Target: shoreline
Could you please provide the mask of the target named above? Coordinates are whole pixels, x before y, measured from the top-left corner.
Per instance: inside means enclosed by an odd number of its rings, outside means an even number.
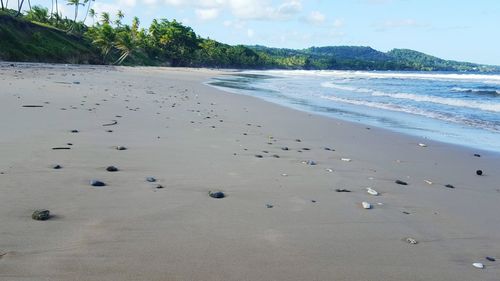
[[[233,94],[202,83],[222,71],[172,68],[101,67],[68,69],[57,66],[47,69],[35,66],[17,67],[0,67],[0,82],[8,86],[0,100],[2,119],[0,141],[0,193],[0,279],[23,280],[329,280],[495,280],[500,273],[498,263],[485,261],[486,256],[500,257],[498,205],[500,176],[495,170],[500,164],[500,154],[417,138],[377,127],[367,130],[365,125],[299,111],[250,96]],[[55,217],[45,222],[32,221],[30,213],[39,208],[49,208]],[[221,190],[228,196],[222,199],[209,198],[208,191]],[[98,188],[88,185],[91,179],[103,180],[108,186]],[[104,170],[107,165],[116,165],[120,170],[114,174]],[[379,191],[379,197],[366,194],[366,186]],[[482,270],[472,267],[473,262],[483,262],[486,267]],[[360,206],[363,201],[371,203],[374,209],[366,210]],[[405,241],[409,236],[419,242],[414,246]],[[156,177],[157,183],[147,183],[146,177]],[[51,150],[57,146],[68,146],[69,150]],[[40,108],[22,108],[27,104],[44,106]],[[62,170],[51,169],[52,164],[61,164]],[[349,189],[351,193],[338,193],[335,189]],[[121,145],[129,149],[120,152],[114,148]],[[483,176],[475,175],[477,168],[485,171]],[[396,180],[408,182],[408,186],[397,185]],[[160,184],[165,188],[157,189],[153,184]]]

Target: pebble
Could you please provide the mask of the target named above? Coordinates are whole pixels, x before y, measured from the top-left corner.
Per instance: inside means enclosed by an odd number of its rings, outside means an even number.
[[[61,165],[57,164],[56,164],[51,167],[54,169],[60,169],[63,167]]]
[[[103,182],[98,180],[92,179],[94,180],[90,180],[90,185],[96,187],[100,187],[105,186],[107,185]]]
[[[276,154],[275,154],[271,156],[275,158],[280,158],[280,156]]]
[[[263,158],[263,156],[258,154],[254,156],[257,158]]]
[[[367,188],[367,193],[368,193],[374,196],[378,196],[379,194],[377,191],[371,188]]]
[[[445,187],[453,189],[456,188],[454,186],[450,184],[446,184]]]
[[[153,177],[148,177],[147,176],[146,181],[151,182],[156,182],[157,180]]]
[[[408,183],[400,180],[396,180],[395,183],[401,185],[408,185]]]
[[[472,265],[477,268],[479,269],[483,269],[484,268],[484,264],[480,263],[473,263]]]
[[[158,189],[162,189],[165,187],[161,186],[163,185],[158,184],[154,185],[154,188]]]
[[[352,192],[350,190],[346,189],[335,189],[336,192]]]
[[[114,166],[109,166],[105,169],[109,172],[116,172],[120,170],[116,167]]]
[[[366,209],[371,209],[372,207],[373,206],[369,203],[367,202],[363,202],[361,203],[363,208]]]
[[[127,150],[127,148],[123,146],[117,146],[116,149],[119,150]]]
[[[45,209],[41,209],[39,210],[35,210],[32,215],[32,219],[35,220],[44,221],[49,219],[50,217],[50,211]]]
[[[329,151],[336,151],[333,149],[328,147],[324,147],[324,150]]]
[[[79,133],[79,130],[73,129],[75,130],[71,130],[71,133]]]
[[[271,204],[266,204],[266,208],[272,208],[275,207]]]
[[[221,199],[225,197],[225,194],[221,191],[209,191],[209,196],[216,199]]]
[[[333,172],[333,169],[329,168],[325,169],[327,172]]]
[[[497,260],[493,257],[487,256],[486,259],[489,261],[494,262]]]
[[[281,149],[285,151],[288,151],[290,149],[287,147],[282,147]]]
[[[350,162],[351,162],[351,159],[349,158],[341,158],[341,161]]]
[[[297,139],[294,141],[298,142],[301,142],[301,139]]]
[[[418,241],[416,239],[409,237],[405,239],[407,243],[412,244],[418,244]]]
[[[306,161],[306,164],[309,165],[317,165],[317,163],[316,162],[312,160],[310,160]]]
[[[480,176],[483,175],[483,171],[481,170],[477,170],[476,173],[476,175]]]
[[[475,157],[481,157],[481,155],[479,154],[474,154]]]
[[[423,143],[422,143],[417,144],[421,147],[427,147],[427,145]]]

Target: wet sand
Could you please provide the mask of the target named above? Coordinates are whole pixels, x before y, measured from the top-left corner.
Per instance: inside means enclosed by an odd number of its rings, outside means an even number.
[[[500,261],[490,262],[485,257],[500,257],[500,154],[444,144],[366,126],[304,113],[245,96],[222,92],[202,83],[224,72],[211,70],[22,64],[0,63],[0,280],[380,280],[499,280]],[[51,220],[37,222],[30,217],[35,209],[50,209]],[[226,198],[215,199],[208,196],[209,190],[225,192]],[[94,179],[104,182],[105,187],[92,187],[89,182]],[[365,192],[369,186],[381,194],[375,197]],[[368,210],[361,207],[364,200],[374,207]],[[484,263],[484,270],[473,267],[474,262]],[[118,172],[105,171],[111,165],[118,167]],[[407,182],[407,186],[395,184],[396,179]],[[146,177],[155,177],[156,183],[147,182]],[[417,244],[407,243],[408,237],[415,239]],[[484,172],[482,176],[475,175],[478,168]],[[346,188],[352,192],[335,192]],[[62,169],[52,169],[58,163]]]

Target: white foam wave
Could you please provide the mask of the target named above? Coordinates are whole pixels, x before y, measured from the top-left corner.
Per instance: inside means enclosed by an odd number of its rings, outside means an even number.
[[[315,71],[307,70],[269,70],[262,73],[269,73],[277,75],[294,76],[311,76],[334,77],[351,79],[352,78],[379,79],[413,79],[436,80],[454,81],[458,80],[469,81],[479,81],[489,83],[500,84],[500,75],[494,74],[474,74],[466,73],[462,74],[456,73],[434,73],[412,72],[404,73],[406,72],[395,72],[373,71],[349,71],[327,70],[319,70]]]
[[[393,98],[398,99],[402,99],[411,100],[417,102],[428,102],[432,103],[445,105],[450,106],[470,108],[484,110],[482,111],[500,112],[500,103],[495,103],[487,102],[489,103],[474,101],[470,101],[459,99],[438,97],[426,95],[421,95],[406,93],[388,93],[380,91],[364,88],[359,88],[335,84],[330,82],[323,82],[321,85],[324,87],[360,93],[365,93],[369,94],[373,96],[380,96]]]
[[[490,124],[486,124],[483,122],[478,122],[474,120],[467,119],[440,113],[434,112],[408,106],[400,106],[400,105],[366,101],[341,98],[333,96],[321,96],[321,98],[330,100],[335,102],[339,102],[349,104],[369,107],[373,108],[393,111],[406,113],[423,116],[429,118],[442,120],[459,124],[464,124],[476,127],[480,127],[492,131],[498,131],[500,130],[497,126],[493,126]]]
[[[500,96],[500,90],[490,89],[484,88],[486,89],[471,88],[467,88],[455,87],[451,89],[452,91],[457,92],[476,93],[499,94]]]

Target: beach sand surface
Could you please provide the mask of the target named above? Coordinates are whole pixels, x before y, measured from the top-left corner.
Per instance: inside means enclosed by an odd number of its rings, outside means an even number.
[[[211,77],[228,74],[220,71],[188,69],[21,64],[1,63],[0,69],[0,280],[96,280],[214,280],[499,280],[500,262],[487,261],[486,257],[500,257],[500,157],[498,153],[473,150],[292,110],[251,97],[223,92],[204,84]],[[50,209],[51,220],[37,222],[30,217],[35,209]],[[219,190],[227,195],[222,199],[210,198],[207,193]],[[95,188],[88,183],[93,179],[102,180],[107,186]],[[365,191],[369,186],[381,194],[373,197]],[[371,202],[373,209],[362,209],[362,201]],[[106,166],[118,166],[118,172],[106,172]],[[484,270],[472,267],[475,262],[484,263]],[[419,244],[407,244],[407,237],[415,239]],[[396,179],[408,182],[407,186],[395,184]],[[156,177],[157,183],[147,182],[146,177]],[[481,176],[475,175],[478,168],[485,173]],[[335,189],[349,189],[348,194]],[[116,150],[122,145],[128,150]],[[52,169],[57,163],[62,169]]]

